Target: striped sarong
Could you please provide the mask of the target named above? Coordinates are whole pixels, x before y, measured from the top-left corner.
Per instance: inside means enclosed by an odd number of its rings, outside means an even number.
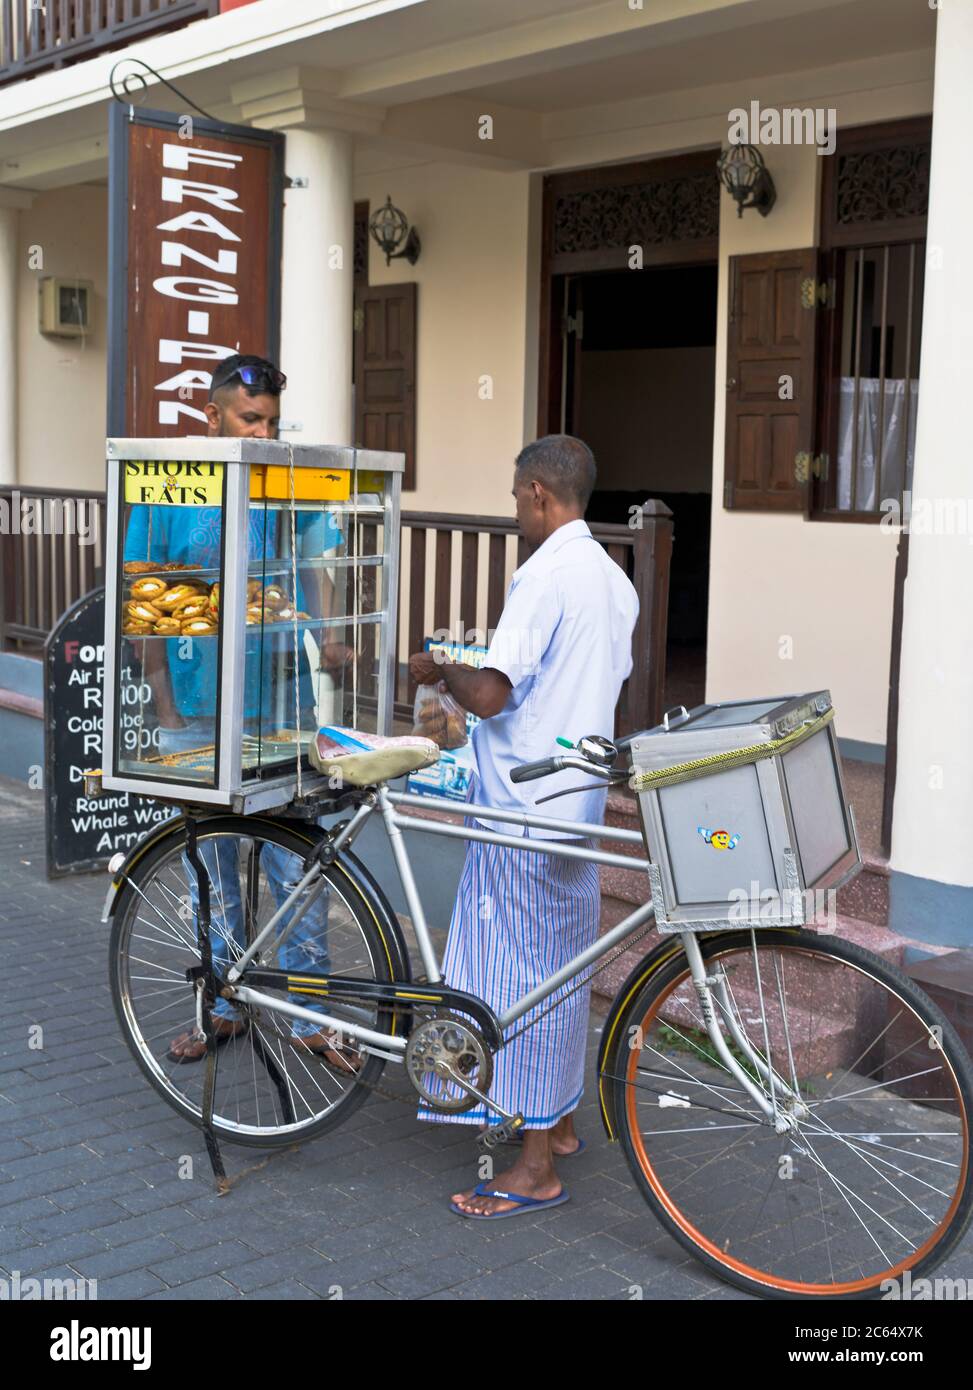
[[[499,1014],[562,967],[597,938],[601,911],[598,864],[471,841],[467,848],[443,962],[444,981],[485,1001]],[[490,1094],[506,1111],[523,1113],[527,1127],[547,1129],[576,1108],[582,1096],[590,984],[565,997],[575,978],[510,1026],[508,1037],[549,1008],[556,998],[564,1001],[497,1053]],[[470,1124],[499,1123],[499,1116],[480,1105],[460,1114],[442,1114],[420,1102],[419,1119]],[[430,1074],[424,1079],[434,1093],[441,1084]],[[591,840],[575,840],[572,844],[590,847]]]

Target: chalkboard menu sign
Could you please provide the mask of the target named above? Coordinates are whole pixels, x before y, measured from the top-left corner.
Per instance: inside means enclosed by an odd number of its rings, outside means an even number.
[[[153,827],[173,814],[173,806],[129,793],[104,793],[95,799],[86,797],[83,772],[102,766],[104,643],[105,617],[104,588],[90,591],[67,611],[49,635],[45,650],[45,779],[47,872],[48,878],[103,868],[117,852],[126,852]],[[121,672],[122,694],[116,706],[125,711],[130,688],[137,689],[142,673],[135,668]]]

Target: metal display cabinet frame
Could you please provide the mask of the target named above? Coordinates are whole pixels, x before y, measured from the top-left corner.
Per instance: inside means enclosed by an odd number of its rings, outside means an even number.
[[[638,793],[639,813],[650,859],[648,870],[658,928],[663,932],[704,931],[805,925],[815,917],[823,890],[836,890],[859,872],[861,860],[853,811],[847,800],[829,691],[805,695],[703,705],[666,714],[663,724],[634,738],[632,786]],[[738,860],[731,855],[732,827],[693,825],[692,806],[706,802],[736,806],[748,832],[738,837],[747,847]],[[699,874],[700,852],[707,831],[726,836],[726,848],[713,850],[713,876],[721,879],[724,892],[706,892],[706,874]],[[745,880],[726,893],[725,865],[738,865]],[[805,778],[799,778],[787,760],[804,747]],[[820,783],[820,797],[807,806],[807,772]],[[728,722],[750,708],[755,722]],[[701,836],[687,852],[686,834]],[[697,729],[696,722],[707,718],[712,722]]]
[[[231,809],[244,814],[292,805],[297,793],[297,768],[244,781],[242,743],[246,614],[244,610],[248,570],[247,537],[251,465],[351,471],[353,491],[356,472],[385,474],[383,491],[376,504],[373,492],[362,491],[359,501],[320,504],[350,516],[371,517],[383,527],[383,548],[375,562],[384,568],[381,607],[373,614],[355,616],[356,626],[374,622],[379,630],[376,732],[391,733],[397,657],[395,645],[398,585],[401,490],[404,454],[339,446],[319,446],[255,439],[191,437],[160,439],[107,439],[106,620],[104,663],[104,721],[102,786],[105,790],[137,793],[189,805]],[[119,672],[117,658],[120,649],[124,537],[120,526],[125,462],[137,460],[165,462],[217,462],[224,465],[220,619],[218,634],[217,752],[213,787],[116,771],[118,763]],[[327,778],[311,769],[304,754],[301,771],[302,800],[313,801],[328,785]],[[350,626],[351,616],[322,619],[322,628]],[[358,555],[335,561],[340,565],[362,564]]]

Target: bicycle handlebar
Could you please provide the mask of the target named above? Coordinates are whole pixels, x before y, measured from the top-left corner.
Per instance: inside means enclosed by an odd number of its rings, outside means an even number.
[[[512,783],[519,783],[540,778],[563,769],[567,761],[561,757],[550,757],[541,760],[520,765],[512,769],[509,775]]]
[[[509,775],[511,783],[519,783],[537,779],[565,769],[575,769],[608,779],[621,769],[602,766],[581,754],[576,752],[561,756],[555,756],[517,766],[511,770]],[[636,732],[614,740],[614,746],[619,752],[628,749],[640,733]]]

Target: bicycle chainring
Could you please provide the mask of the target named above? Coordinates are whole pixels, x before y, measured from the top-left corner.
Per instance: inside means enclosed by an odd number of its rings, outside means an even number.
[[[478,1103],[477,1097],[459,1088],[449,1073],[464,1077],[483,1094],[488,1093],[493,1073],[493,1059],[489,1048],[479,1030],[468,1022],[448,1013],[440,1013],[416,1025],[409,1037],[405,1055],[405,1068],[413,1087],[430,1107],[445,1113],[462,1113]]]

